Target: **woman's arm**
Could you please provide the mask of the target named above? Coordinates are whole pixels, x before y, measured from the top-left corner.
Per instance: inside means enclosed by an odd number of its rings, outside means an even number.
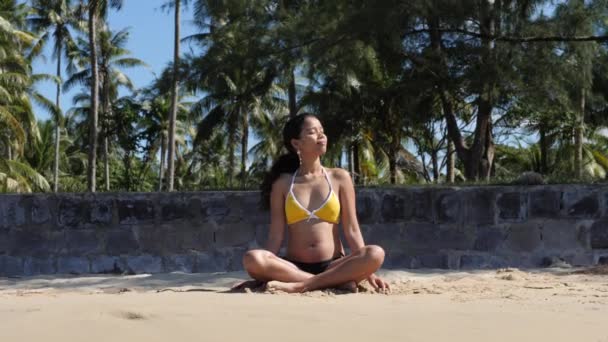
[[[336,174],[340,183],[340,188],[341,216],[344,234],[350,249],[351,254],[365,246],[362,234],[360,230],[356,213],[356,203],[355,192],[353,182],[348,172],[342,169],[337,169]],[[368,281],[374,288],[384,290],[390,290],[389,285],[382,279],[374,274],[371,274],[367,279]]]
[[[270,227],[265,249],[276,255],[279,253],[284,236],[286,221],[284,208],[285,202],[286,186],[285,179],[281,177],[275,181],[272,187],[270,198],[270,210],[271,220]]]
[[[340,192],[339,192],[341,207],[341,219],[345,237],[348,245],[352,253],[364,247],[365,245],[358,222],[356,211],[356,204],[355,192],[352,179],[350,175],[346,170],[340,169],[335,169],[335,175],[340,185]]]

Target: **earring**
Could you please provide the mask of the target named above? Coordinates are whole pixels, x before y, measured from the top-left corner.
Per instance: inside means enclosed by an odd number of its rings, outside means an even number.
[[[297,154],[299,159],[299,163],[300,165],[302,164],[302,160],[301,155],[299,150],[297,150]]]

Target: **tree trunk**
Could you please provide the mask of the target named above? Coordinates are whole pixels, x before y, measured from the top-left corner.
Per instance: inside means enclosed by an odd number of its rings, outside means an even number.
[[[397,168],[397,163],[396,152],[392,151],[391,152],[389,156],[389,164],[390,180],[390,184],[396,184]]]
[[[55,150],[53,171],[53,192],[57,193],[58,189],[59,158],[60,144],[60,130],[61,124],[59,114],[58,114],[55,121]],[[61,78],[61,51],[62,53],[61,41],[59,41],[58,53],[57,58],[57,67],[56,74],[59,79]],[[57,84],[56,91],[56,106],[61,113],[60,106],[61,84]]]
[[[247,164],[248,142],[248,135],[249,131],[248,114],[246,110],[244,113],[241,113],[242,119],[242,125],[241,148],[241,185],[243,188],[246,184],[247,176],[246,171],[247,173]]]
[[[584,125],[585,99],[585,90],[583,87],[581,90],[580,107],[580,111],[577,120],[575,128],[575,174],[577,179],[581,179],[583,176],[583,153]]]
[[[160,133],[162,134],[161,141],[161,148],[160,163],[159,176],[159,180],[158,191],[160,192],[162,191],[163,181],[164,169],[165,165],[166,149],[167,142],[164,134]]]
[[[125,155],[123,159],[123,163],[125,171],[125,180],[126,190],[128,191],[132,191],[136,189],[134,189],[135,183],[131,178],[132,178],[131,173],[131,152],[126,152]]]
[[[295,71],[296,70],[292,69],[290,70],[289,79],[288,91],[289,103],[289,109],[290,117],[293,117],[297,115],[297,97],[295,79]]]
[[[491,173],[495,149],[493,141],[491,115],[492,114],[496,79],[498,76],[495,71],[496,64],[494,42],[487,37],[497,33],[496,24],[496,8],[500,7],[501,2],[496,0],[493,4],[485,1],[481,2],[479,21],[480,32],[483,36],[481,39],[481,83],[479,89],[477,122],[473,144],[470,149],[470,158],[464,162],[465,166],[465,172],[467,179],[474,180],[482,179],[489,180]]]
[[[110,191],[110,172],[108,156],[109,152],[109,148],[107,132],[104,135],[104,140],[103,144],[104,152],[104,177],[105,189],[106,191]]]
[[[546,134],[546,128],[544,123],[539,124],[539,137],[540,135],[539,141],[540,159],[540,163],[539,172],[544,175],[548,172],[548,144]]]
[[[454,146],[453,142],[448,139],[447,146],[447,170],[446,174],[447,182],[450,183],[454,183],[455,179],[455,155]]]
[[[103,133],[103,148],[104,170],[104,183],[106,191],[110,191],[110,179],[109,156],[109,143],[108,139],[109,131],[109,125],[111,113],[110,107],[109,76],[109,72],[102,67],[101,77],[102,87],[103,96],[101,101],[102,103],[102,119],[103,125],[102,129]]]
[[[433,60],[436,64],[436,74],[441,75],[436,81],[437,90],[441,101],[441,106],[447,127],[448,153],[448,157],[453,159],[450,164],[450,159],[448,159],[448,181],[454,182],[454,168],[449,165],[455,165],[455,157],[454,153],[456,153],[462,162],[466,164],[466,162],[469,158],[469,148],[467,147],[461,134],[453,108],[453,104],[447,91],[444,86],[443,78],[447,76],[447,67],[444,59],[441,42],[441,33],[439,30],[439,20],[436,16],[428,19],[430,30],[430,43],[435,55]]]
[[[178,93],[178,73],[179,69],[180,37],[180,0],[175,0],[175,18],[174,23],[175,27],[174,38],[174,51],[172,95],[170,119],[169,124],[169,131],[168,162],[168,191],[174,191],[174,179],[175,167],[174,163],[175,155],[175,131],[177,111]]]
[[[481,40],[481,64],[483,79],[479,90],[477,123],[475,129],[473,146],[469,147],[465,145],[453,110],[453,106],[444,86],[442,77],[437,78],[437,87],[441,101],[450,139],[453,143],[457,154],[464,165],[466,178],[470,180],[477,180],[481,177],[489,179],[493,165],[495,147],[493,141],[491,119],[491,115],[493,108],[493,95],[496,79],[493,68],[495,63],[493,43],[490,39],[485,38],[495,33],[495,18],[490,3],[483,1],[481,5],[480,22],[480,31],[483,36]],[[446,63],[443,59],[443,54],[441,44],[441,35],[438,17],[432,17],[428,19],[430,30],[431,45],[435,52],[437,74],[446,78]],[[496,2],[500,5],[500,0]]]
[[[89,16],[88,20],[89,38],[89,42],[91,54],[90,59],[92,74],[92,78],[90,86],[91,96],[91,105],[89,121],[89,143],[88,166],[88,171],[87,175],[88,187],[88,192],[96,192],[96,186],[97,139],[98,113],[98,71],[97,66],[96,33],[96,27],[98,0],[90,0],[89,5]]]
[[[431,151],[431,162],[433,166],[433,181],[434,183],[438,183],[439,179],[439,169],[437,151],[433,147]]]
[[[236,123],[233,121],[236,119],[233,114],[231,119],[228,123],[229,145],[229,151],[228,155],[229,159],[228,172],[228,183],[229,187],[233,187],[233,183],[234,175],[236,160],[236,155],[235,153],[237,141]]]

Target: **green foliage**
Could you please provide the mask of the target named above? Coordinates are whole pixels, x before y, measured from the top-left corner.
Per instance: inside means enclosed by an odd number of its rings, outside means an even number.
[[[608,4],[604,1],[463,1],[344,1],[196,0],[182,2],[193,14],[199,32],[186,39],[194,49],[184,55],[178,67],[180,86],[176,135],[175,188],[181,190],[256,188],[273,161],[283,152],[281,130],[289,116],[305,110],[319,114],[329,137],[329,151],[323,158],[324,165],[347,168],[359,186],[446,182],[447,148],[450,141],[457,147],[456,174],[461,184],[472,184],[485,167],[491,175],[486,184],[508,184],[527,171],[542,173],[548,182],[605,181],[608,170],[608,50],[605,42],[573,41],[573,37],[607,35]],[[73,107],[64,111],[36,93],[34,84],[42,78],[60,82],[61,72],[55,78],[33,73],[31,63],[46,43],[53,43],[53,58],[62,57],[68,74],[61,88],[87,87],[91,81],[90,48],[77,15],[90,2],[34,1],[19,5],[14,1],[0,0],[0,191],[48,191],[53,171],[54,125],[60,125],[59,175],[60,191],[86,191],[89,94],[76,94]],[[134,90],[126,69],[145,64],[127,51],[128,30],[112,31],[105,20],[109,7],[120,7],[121,1],[99,1],[98,43],[101,137],[108,136],[111,191],[151,191],[164,189],[172,70],[170,63],[154,83],[126,97],[118,98],[119,86]],[[52,114],[53,122],[37,122],[31,107],[34,100]],[[103,184],[103,173],[98,173],[98,183]],[[103,157],[97,168],[103,170]]]

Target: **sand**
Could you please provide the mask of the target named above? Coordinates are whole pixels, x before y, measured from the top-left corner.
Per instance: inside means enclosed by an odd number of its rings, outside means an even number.
[[[243,272],[208,274],[186,274],[180,273],[125,276],[64,276],[0,279],[0,341],[88,342],[113,341],[364,341],[589,341],[608,342],[608,267],[592,269],[490,270],[465,272],[440,270],[392,271],[383,270],[379,274],[392,284],[391,294],[378,294],[366,286],[358,293],[345,294],[338,291],[318,291],[297,295],[280,293],[276,294],[248,290],[235,293],[228,290],[232,285],[248,278]]]

